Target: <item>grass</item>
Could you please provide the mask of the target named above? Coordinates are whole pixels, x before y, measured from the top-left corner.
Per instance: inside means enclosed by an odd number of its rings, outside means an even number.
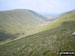
[[[68,13],[68,12],[64,14],[62,14],[57,18],[58,19],[53,22],[47,25],[42,29],[38,30],[40,31],[41,30],[42,31],[51,29],[61,26],[64,22],[73,21],[75,20],[74,17],[75,19],[75,11],[71,11],[71,13]]]
[[[60,15],[59,19],[56,20],[55,23],[49,24],[48,27],[44,28],[47,30],[36,34],[25,37],[11,42],[9,42],[3,45],[0,45],[0,56],[59,56],[59,51],[75,51],[75,36],[72,35],[73,32],[75,32],[75,11],[72,12],[61,16]],[[51,27],[52,26],[54,27]]]
[[[11,40],[12,39],[16,39],[14,38],[25,36],[30,35],[34,32],[36,32],[34,31],[38,29],[41,28],[37,26],[46,22],[46,21],[41,18],[33,13],[27,10],[22,10],[18,9],[20,10],[16,10],[4,11],[0,11],[0,41],[5,41],[9,39]]]

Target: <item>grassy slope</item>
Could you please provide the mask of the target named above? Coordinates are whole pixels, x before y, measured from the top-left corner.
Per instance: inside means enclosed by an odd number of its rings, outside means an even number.
[[[37,29],[41,27],[38,27],[38,25],[45,23],[45,20],[42,19],[38,16],[31,12],[27,10],[11,10],[13,11],[9,10],[11,11],[0,11],[0,41],[6,40],[7,39],[11,39],[12,37],[12,39],[18,36],[27,35],[31,34],[33,32]]]
[[[71,21],[75,20],[74,17],[75,19],[75,9],[74,11],[68,12],[59,16],[57,19],[58,20],[56,20],[52,23],[46,26],[42,29],[41,28],[41,32],[42,31],[55,28],[60,26],[65,22]],[[39,31],[40,31],[40,30],[39,30]]]
[[[75,51],[75,36],[72,36],[72,34],[75,30],[75,11],[74,11],[70,13],[59,17],[59,19],[58,19],[52,24],[48,25],[48,27],[44,29],[48,29],[48,30],[41,32],[40,33],[29,36],[26,37],[15,41],[10,42],[6,44],[0,46],[0,55],[3,56],[59,56],[59,51]]]

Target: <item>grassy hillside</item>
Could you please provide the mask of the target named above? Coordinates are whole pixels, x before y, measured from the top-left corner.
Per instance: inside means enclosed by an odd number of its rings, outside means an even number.
[[[42,15],[31,10],[27,10],[32,13],[33,13],[46,21],[50,21],[46,19],[49,19],[43,15]]]
[[[16,10],[4,11],[0,11],[0,41],[2,41],[8,39],[13,39],[17,37],[25,35],[25,36],[28,35],[32,34],[32,31],[33,33],[36,29],[41,28],[37,26],[39,25],[47,22],[41,18],[37,15],[36,15],[28,10],[18,9]]]
[[[67,14],[63,15],[62,15],[53,23],[49,25],[44,29],[48,29],[48,30],[41,32],[37,34],[31,35],[24,38],[22,38],[18,40],[13,41],[6,44],[0,46],[0,56],[59,56],[59,51],[75,51],[75,36],[72,35],[73,32],[75,32],[75,11],[73,11]]]
[[[51,29],[58,27],[59,27],[65,22],[74,21],[75,19],[75,10],[68,12],[60,15],[57,19],[58,20],[53,21],[53,23],[49,24],[42,29],[41,30],[41,31]]]

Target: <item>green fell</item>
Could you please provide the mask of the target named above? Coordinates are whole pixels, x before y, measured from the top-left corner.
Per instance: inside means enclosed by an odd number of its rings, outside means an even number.
[[[2,11],[0,11],[0,41],[10,40],[14,39],[18,37],[30,35],[37,29],[41,28],[37,26],[46,22],[46,21],[41,18],[37,15],[36,15],[28,10],[22,9],[16,9],[16,10]],[[36,14],[37,14],[37,13],[36,12]]]
[[[58,18],[55,22],[54,20],[54,23],[50,24],[48,24],[48,26],[43,29],[43,28],[41,29],[45,30],[47,30],[33,35],[31,35],[20,39],[4,44],[5,45],[0,45],[0,55],[3,56],[60,56],[59,53],[59,51],[75,51],[75,36],[72,35],[73,32],[75,32],[75,11],[72,11],[72,12],[62,15],[59,17]]]

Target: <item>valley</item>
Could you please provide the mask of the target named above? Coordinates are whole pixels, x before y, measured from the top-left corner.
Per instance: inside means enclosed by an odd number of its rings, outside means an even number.
[[[52,22],[50,22],[40,18],[41,17],[36,16],[30,12],[27,12],[26,10],[26,15],[23,13],[25,13],[24,10],[20,11],[24,14],[20,14],[23,16],[23,18],[19,15],[18,16],[20,17],[13,20],[13,18],[8,18],[7,19],[9,19],[9,21],[5,20],[5,21],[3,20],[7,17],[3,18],[1,15],[0,18],[0,31],[1,29],[0,33],[1,31],[0,39],[1,41],[9,39],[13,40],[13,41],[8,42],[0,45],[0,56],[60,56],[59,53],[59,51],[75,51],[75,36],[72,35],[73,32],[75,32],[75,10],[74,10],[69,13],[68,12],[64,14],[60,14],[62,15],[60,16],[55,20]],[[21,37],[20,38],[16,40],[12,39],[14,37],[11,35],[12,36],[11,38],[9,34],[9,38],[7,36],[9,32],[10,35],[11,34],[21,33]],[[27,35],[23,36],[25,35],[22,36],[22,34],[26,34],[25,33],[29,35],[25,36]],[[18,13],[19,14],[19,12],[14,13],[17,15],[16,13]],[[14,14],[13,15],[10,14],[12,17]],[[1,14],[0,15],[3,13],[1,11]],[[24,17],[25,15],[27,17]],[[4,33],[8,33],[6,34],[4,34]],[[15,36],[14,38],[16,39]],[[17,9],[16,11],[18,11]],[[4,13],[3,15],[5,15]],[[29,18],[28,16],[29,14]],[[3,19],[1,19],[2,17]],[[30,33],[27,33],[28,32]],[[3,38],[5,39],[2,39]]]

